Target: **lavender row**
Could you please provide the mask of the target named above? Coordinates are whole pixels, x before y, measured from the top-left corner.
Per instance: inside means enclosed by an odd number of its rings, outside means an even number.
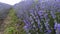
[[[26,34],[59,34],[60,30],[59,32],[60,28],[60,1],[58,0],[44,0],[46,1],[43,0],[39,1],[41,0],[35,1],[37,0],[32,0],[28,1],[30,0],[26,0],[22,2],[14,6],[17,6],[15,7],[17,16],[18,16],[18,18],[22,19],[22,20],[25,24],[26,25],[22,28],[24,28],[26,32]],[[30,2],[31,2],[31,3],[30,4]],[[18,8],[17,9],[17,7],[18,7]]]

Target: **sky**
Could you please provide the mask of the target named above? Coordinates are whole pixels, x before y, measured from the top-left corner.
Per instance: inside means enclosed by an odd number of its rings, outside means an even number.
[[[0,2],[8,4],[13,5],[22,1],[23,0],[0,0]]]

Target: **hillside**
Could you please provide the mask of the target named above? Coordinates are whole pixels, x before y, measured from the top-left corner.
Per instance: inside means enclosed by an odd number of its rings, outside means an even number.
[[[4,28],[3,29],[4,25],[4,20],[7,16],[10,10],[11,6],[12,5],[10,5],[3,3],[0,2],[0,33],[1,34],[1,32],[2,32]]]

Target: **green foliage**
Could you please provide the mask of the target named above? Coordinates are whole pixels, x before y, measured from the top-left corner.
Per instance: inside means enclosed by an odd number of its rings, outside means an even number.
[[[9,21],[9,25],[8,23],[5,30],[4,29],[4,34],[25,34],[25,31],[23,29],[23,24],[24,26],[23,22],[18,22],[20,21],[17,17],[14,10],[15,9],[11,9],[8,15],[10,19]],[[20,24],[22,23],[22,25],[19,25]],[[17,26],[18,24],[19,26]]]
[[[18,31],[13,27],[9,27],[8,29],[7,27],[4,34],[13,34]]]

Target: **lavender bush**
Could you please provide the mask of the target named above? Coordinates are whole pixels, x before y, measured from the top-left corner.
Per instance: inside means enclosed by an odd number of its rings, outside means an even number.
[[[26,34],[60,34],[60,30],[59,32],[60,28],[60,0],[36,0],[38,1],[34,0],[26,0],[24,1],[20,3],[19,2],[19,6],[18,4],[14,6],[17,6],[15,7],[16,9],[15,8],[17,16],[21,19],[22,19],[22,20],[25,24],[26,25],[22,28],[24,28],[26,32]],[[18,7],[18,8],[17,9],[17,7]]]

